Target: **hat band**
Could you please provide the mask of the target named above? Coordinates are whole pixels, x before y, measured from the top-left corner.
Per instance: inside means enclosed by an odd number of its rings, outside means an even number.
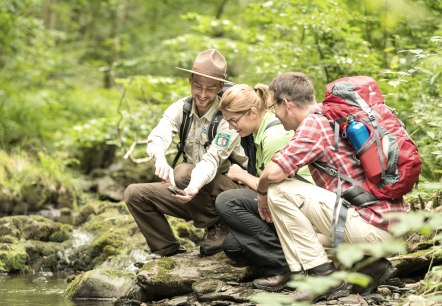
[[[206,71],[202,69],[198,69],[198,67],[193,66],[192,69],[193,71],[204,74],[209,76],[213,76],[213,77],[225,79],[226,77],[226,73],[215,72],[211,71]]]

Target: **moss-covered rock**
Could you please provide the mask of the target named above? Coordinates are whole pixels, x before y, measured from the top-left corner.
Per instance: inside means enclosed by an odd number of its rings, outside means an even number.
[[[31,156],[24,152],[16,154],[10,154],[0,149],[0,192],[0,215],[21,214],[38,211],[48,204],[52,204],[57,208],[67,207],[72,209],[76,207],[76,192],[73,184],[71,175],[64,166],[65,162],[57,156],[51,156],[41,152]]]
[[[20,272],[24,273],[30,271],[29,261],[30,263],[30,258],[26,251],[25,246],[18,244],[8,244],[5,248],[5,244],[0,243],[0,271],[7,272]]]
[[[68,261],[63,256],[64,251],[68,246],[62,243],[51,242],[33,241],[28,241],[24,244],[26,252],[29,256],[29,264],[33,271],[56,271],[67,270],[70,266]]]
[[[0,218],[0,235],[9,235],[17,238],[18,239],[32,240],[49,241],[52,234],[59,231],[63,228],[70,227],[60,223],[52,221],[43,217],[39,216],[12,216],[10,217],[6,217]]]
[[[90,270],[96,268],[105,263],[107,267],[120,268],[128,268],[128,266],[133,265],[129,260],[137,260],[136,257],[140,260],[145,260],[147,253],[139,255],[141,251],[134,255],[133,250],[141,250],[146,248],[146,243],[135,222],[128,212],[124,203],[103,202],[94,200],[88,203],[82,210],[80,219],[87,220],[80,224],[79,230],[84,233],[90,233],[91,239],[86,245],[82,245],[75,254],[72,254],[71,259],[78,268],[85,270]],[[115,266],[112,264],[114,260]],[[126,267],[122,267],[125,263]]]
[[[32,180],[25,180],[21,186],[20,194],[22,199],[21,199],[23,203],[27,203],[26,211],[13,211],[17,214],[21,214],[25,213],[29,211],[36,212],[42,209],[44,204],[50,202],[51,195],[54,191],[52,187],[45,184],[45,182],[40,180],[39,181],[37,177]]]
[[[209,284],[215,283],[218,284],[216,280],[228,282],[232,282],[247,281],[256,278],[257,274],[253,274],[253,269],[233,267],[228,259],[223,252],[209,257],[200,257],[196,250],[195,251],[177,255],[171,258],[167,257],[163,257],[146,263],[139,272],[137,276],[138,284],[147,294],[151,300],[157,300],[190,293],[194,290],[192,287],[194,283],[202,280],[215,280]]]
[[[107,299],[124,298],[140,300],[142,294],[139,287],[137,286],[134,273],[120,272],[114,270],[104,269],[99,269],[88,271],[75,277],[75,279],[69,284],[64,293],[66,297],[74,300],[77,299]]]
[[[226,301],[230,301],[239,303],[250,302],[251,297],[259,292],[259,290],[248,288],[233,286],[229,285],[225,282],[220,280],[210,279],[205,279],[195,282],[192,287],[194,294],[199,302],[209,302]]]
[[[168,217],[169,224],[170,224],[176,236],[181,240],[182,244],[186,246],[186,247],[190,247],[194,246],[199,243],[202,239],[204,233],[204,229],[194,227],[191,223],[179,218],[172,217]],[[192,241],[193,243],[188,244]]]
[[[19,242],[17,241],[19,240],[15,237],[10,235],[4,235],[0,236],[0,243],[5,244],[11,244]]]
[[[49,271],[57,271],[67,269],[69,263],[59,256],[69,247],[63,243],[69,241],[72,237],[72,228],[70,225],[58,223],[39,216],[13,216],[0,218],[0,267],[2,271],[13,273],[18,272],[38,271],[42,270]]]
[[[96,215],[96,207],[92,204],[88,203],[82,207],[81,208],[77,217],[75,223],[76,226],[80,225],[86,222],[91,215]]]
[[[68,240],[72,238],[72,226],[65,224],[63,224],[59,230],[50,235],[49,240],[49,241],[56,242],[63,242]]]
[[[13,211],[13,210],[16,205],[16,200],[18,197],[17,195],[12,189],[4,187],[5,186],[0,186],[0,200],[1,206],[0,211],[0,215],[4,214],[8,214]],[[0,172],[3,170],[0,166]],[[0,181],[1,183],[1,179],[0,177]]]

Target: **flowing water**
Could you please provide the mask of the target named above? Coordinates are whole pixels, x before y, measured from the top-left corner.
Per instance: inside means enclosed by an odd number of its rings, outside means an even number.
[[[66,280],[66,275],[58,275],[54,274],[53,276],[44,276],[44,278],[38,275],[0,275],[0,305],[15,306],[39,306],[37,305],[46,306],[111,306],[115,304],[111,301],[71,301],[63,296],[63,292],[67,285]]]

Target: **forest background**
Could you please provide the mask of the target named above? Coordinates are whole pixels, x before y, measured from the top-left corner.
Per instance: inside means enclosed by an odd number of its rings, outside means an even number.
[[[0,0],[0,199],[25,197],[30,188],[37,195],[43,182],[75,190],[74,178],[91,172],[91,168],[85,165],[86,156],[102,156],[105,151],[108,159],[121,160],[133,142],[145,139],[168,105],[179,98],[190,94],[187,76],[174,67],[190,67],[197,53],[208,48],[218,48],[228,61],[228,78],[235,83],[269,83],[279,72],[300,71],[310,76],[317,88],[317,100],[322,101],[326,84],[340,77],[354,75],[370,75],[379,82],[387,104],[396,109],[418,147],[424,163],[419,192],[430,193],[441,189],[442,167],[442,54],[442,2],[438,0],[334,0],[292,0],[266,1],[232,0],[171,0],[153,1],[131,0],[76,1],[60,0]],[[145,157],[145,146],[138,146],[132,156]],[[12,206],[8,213],[16,211]]]
[[[36,163],[55,163],[69,167],[82,147],[102,148],[107,145],[116,145],[116,157],[120,159],[133,141],[146,138],[162,110],[178,98],[189,94],[187,77],[174,67],[191,67],[193,59],[199,51],[209,48],[218,48],[227,58],[229,79],[236,83],[269,83],[278,73],[286,71],[303,71],[315,81],[318,102],[322,99],[325,85],[336,78],[353,75],[369,75],[378,80],[388,105],[396,109],[419,147],[424,163],[421,181],[439,181],[442,175],[442,127],[441,87],[442,1],[420,0],[335,1],[324,0],[272,1],[221,0],[195,1],[168,0],[164,1],[116,0],[99,1],[27,0],[1,0],[0,14],[0,148],[8,154],[23,154]],[[0,175],[0,182],[6,178]]]
[[[53,172],[67,173],[63,167],[71,169],[85,148],[94,148],[98,152],[106,146],[116,146],[115,157],[121,159],[132,141],[145,139],[165,108],[178,98],[190,94],[186,76],[174,67],[191,67],[193,59],[199,51],[209,48],[218,48],[227,58],[229,79],[236,83],[269,83],[278,73],[286,71],[302,71],[311,77],[317,89],[317,100],[321,101],[326,83],[340,77],[354,75],[369,75],[378,80],[388,105],[396,109],[419,147],[424,163],[421,181],[439,182],[442,175],[442,109],[441,105],[442,77],[441,47],[442,43],[442,2],[435,0],[332,1],[328,0],[268,1],[229,0],[185,1],[176,0],[158,1],[124,0],[90,1],[44,0],[1,0],[0,11],[0,147],[3,161],[17,155]],[[0,182],[6,184],[7,175],[0,172]]]

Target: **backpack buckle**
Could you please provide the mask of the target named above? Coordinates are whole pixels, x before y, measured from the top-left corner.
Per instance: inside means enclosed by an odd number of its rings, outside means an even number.
[[[327,169],[328,174],[331,176],[336,176],[337,175],[337,171],[334,169],[331,168]]]

